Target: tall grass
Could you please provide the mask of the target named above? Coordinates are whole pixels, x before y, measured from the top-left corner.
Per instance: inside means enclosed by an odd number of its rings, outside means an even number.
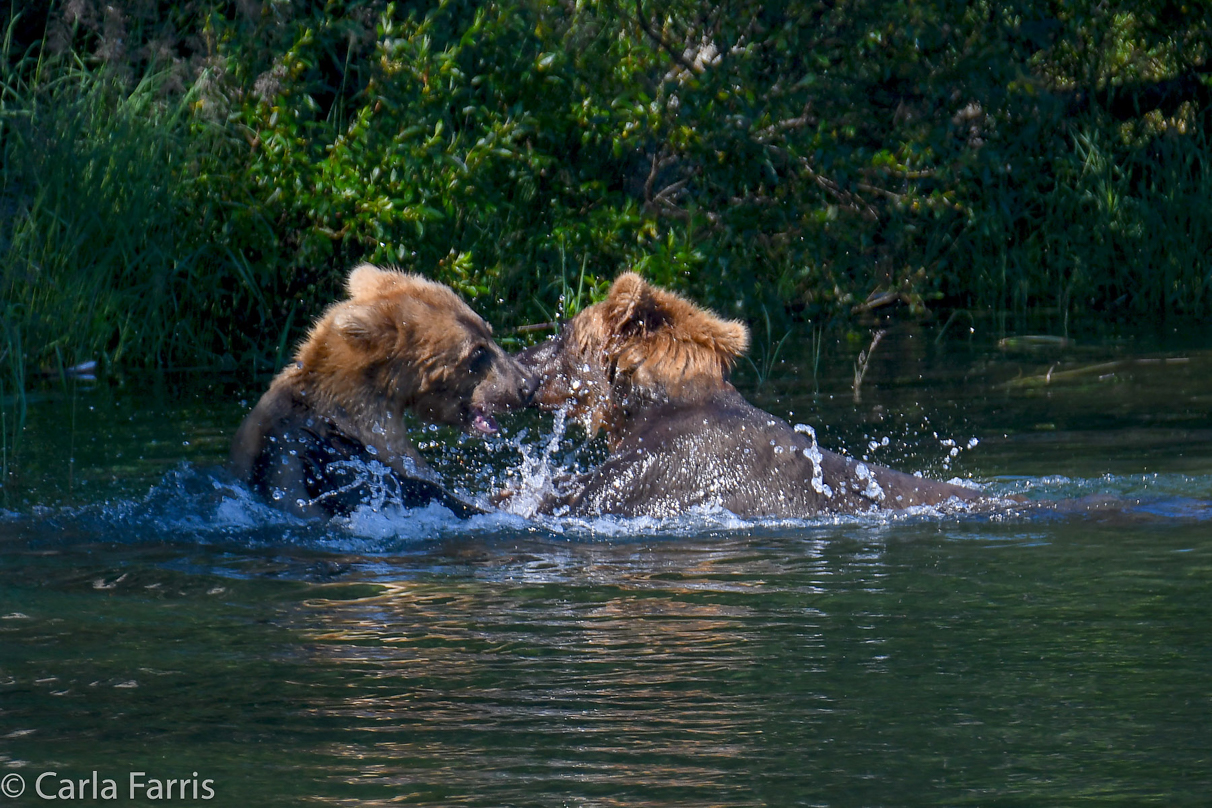
[[[958,297],[977,309],[1021,312],[1052,307],[1061,312],[1065,329],[1070,316],[1107,315],[1139,318],[1204,317],[1212,310],[1212,177],[1212,137],[1204,131],[1155,135],[1135,142],[1106,126],[1076,125],[1067,131],[1068,149],[1056,149],[1044,160],[1012,167],[1021,175],[986,184],[961,243],[970,275],[957,279]]]
[[[182,291],[204,273],[198,259],[209,246],[204,232],[207,215],[190,195],[189,166],[206,143],[189,115],[190,93],[168,101],[155,72],[130,87],[103,69],[93,70],[71,53],[57,57],[10,54],[11,38],[7,37],[0,59],[0,341],[0,408],[3,412],[5,473],[10,469],[24,418],[24,394],[32,378],[89,360],[98,360],[103,366],[130,359],[137,364],[163,364],[190,354],[209,343],[196,332],[214,325],[186,315]]]
[[[11,329],[6,315],[0,330],[0,488],[16,464],[19,440],[26,421],[25,368],[21,346],[20,331]]]
[[[23,333],[26,360],[39,365],[58,355],[70,364],[88,359],[118,360],[134,343],[162,359],[171,349],[177,305],[172,296],[172,276],[188,264],[190,256],[181,252],[176,229],[183,200],[174,190],[174,171],[187,142],[181,118],[157,101],[153,76],[126,93],[118,83],[80,67],[58,72],[55,81],[42,86],[16,86],[17,102],[3,113],[4,142],[0,175],[0,205],[4,205],[0,273],[8,330]]]

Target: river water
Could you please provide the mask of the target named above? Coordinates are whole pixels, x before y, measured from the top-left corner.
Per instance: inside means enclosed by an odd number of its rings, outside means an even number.
[[[865,342],[829,343],[816,363],[810,339],[792,340],[765,380],[750,367],[737,375],[742,392],[778,416],[815,425],[821,444],[891,466],[1062,505],[1016,507],[993,513],[878,514],[801,522],[747,523],[723,513],[696,513],[674,522],[535,520],[504,514],[461,523],[438,510],[364,512],[330,523],[294,521],[257,502],[217,470],[239,420],[266,383],[185,372],[49,386],[29,399],[29,420],[0,499],[0,778],[18,774],[26,790],[13,804],[41,804],[42,793],[94,803],[91,781],[113,781],[116,802],[152,803],[149,783],[176,780],[173,802],[239,806],[305,805],[660,806],[1208,805],[1212,777],[1212,336],[1193,329],[1136,337],[1106,336],[1070,344],[973,338],[937,343],[929,330],[892,330],[876,349],[855,402],[852,361]],[[601,453],[572,434],[545,460],[552,420],[524,414],[487,446],[438,429],[418,438],[452,484],[475,496],[502,483],[525,486],[537,468]]]

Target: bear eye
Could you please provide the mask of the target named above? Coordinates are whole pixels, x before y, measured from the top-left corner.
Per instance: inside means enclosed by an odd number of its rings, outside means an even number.
[[[478,375],[487,371],[492,361],[492,357],[490,352],[486,346],[480,345],[472,350],[467,360],[467,367],[470,374]]]

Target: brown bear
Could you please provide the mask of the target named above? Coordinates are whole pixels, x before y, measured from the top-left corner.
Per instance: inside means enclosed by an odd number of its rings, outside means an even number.
[[[320,317],[298,349],[293,363],[280,372],[238,430],[233,442],[229,467],[238,478],[285,510],[301,516],[345,514],[363,502],[389,496],[412,508],[436,500],[463,518],[482,511],[446,492],[407,436],[404,415],[407,410],[431,423],[461,426],[473,432],[490,434],[498,430],[493,413],[526,404],[538,383],[534,375],[523,369],[493,341],[491,328],[448,287],[418,276],[365,265],[353,269],[346,282],[349,299],[332,304]]]
[[[548,410],[564,408],[570,417],[579,419],[590,433],[604,430],[611,452],[603,464],[567,482],[563,493],[550,498],[540,510],[556,514],[672,517],[694,506],[719,506],[741,517],[799,517],[940,504],[953,499],[968,502],[982,498],[980,492],[860,462],[820,448],[811,429],[795,426],[749,404],[727,380],[733,363],[748,349],[748,330],[743,323],[723,320],[675,294],[649,284],[632,272],[617,278],[604,301],[584,309],[553,339],[520,353],[518,362],[541,376],[534,404]]]

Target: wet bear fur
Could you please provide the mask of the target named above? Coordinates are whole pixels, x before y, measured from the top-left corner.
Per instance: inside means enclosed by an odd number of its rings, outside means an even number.
[[[623,274],[614,282],[606,299],[580,312],[552,340],[521,353],[518,361],[541,377],[533,404],[547,410],[563,409],[591,432],[604,431],[611,451],[604,464],[567,482],[541,509],[558,514],[674,517],[694,506],[720,506],[739,516],[794,518],[940,504],[950,500],[971,501],[982,497],[977,491],[862,463],[818,447],[813,434],[798,432],[785,421],[748,403],[727,380],[734,361],[747,350],[749,336],[745,324],[720,318],[673,293],[650,285],[634,273]]]
[[[410,508],[436,500],[463,518],[481,511],[446,492],[405,433],[404,413],[411,412],[430,423],[460,426],[474,432],[489,433],[497,430],[493,413],[526,404],[537,382],[493,341],[490,327],[448,287],[415,275],[363,265],[353,270],[347,280],[348,299],[334,304],[318,319],[296,352],[293,363],[280,372],[238,430],[232,445],[230,468],[237,477],[284,510],[306,517],[344,514],[389,492]],[[366,484],[368,469],[380,482],[373,487]]]

